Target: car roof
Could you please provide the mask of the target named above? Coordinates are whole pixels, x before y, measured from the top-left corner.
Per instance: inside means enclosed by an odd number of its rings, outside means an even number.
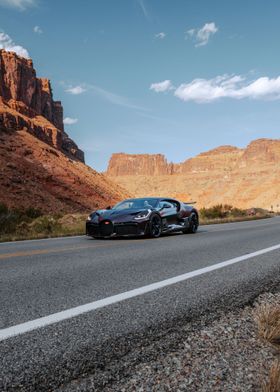
[[[176,199],[175,199],[168,197],[141,197],[137,198],[133,198],[125,199],[125,201],[140,200],[149,200],[147,199],[154,200],[159,200],[157,201],[164,200],[174,200],[180,202]]]

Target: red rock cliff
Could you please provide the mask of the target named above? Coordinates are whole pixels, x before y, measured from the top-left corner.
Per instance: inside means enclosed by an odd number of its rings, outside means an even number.
[[[32,134],[43,141],[49,144],[75,159],[84,162],[84,154],[68,136],[64,131],[63,120],[63,108],[60,101],[54,101],[50,81],[44,78],[37,78],[32,60],[20,57],[14,53],[0,50],[0,131],[5,129],[24,130]]]
[[[111,176],[134,175],[160,175],[171,174],[172,170],[172,164],[169,164],[163,154],[134,154],[116,153],[112,155],[108,165],[107,174]]]
[[[63,126],[63,110],[61,103],[53,100],[51,86],[49,80],[37,78],[31,61],[20,57],[15,54],[0,50],[0,201],[9,207],[18,209],[31,207],[39,209],[47,213],[62,212],[88,212],[96,208],[102,208],[114,204],[129,195],[125,190],[83,163],[84,159],[83,153],[64,131]]]
[[[184,200],[196,200],[199,207],[215,205],[220,203],[229,204],[243,208],[249,208],[253,206],[270,209],[272,205],[276,212],[280,210],[280,139],[259,139],[251,142],[246,148],[242,149],[230,146],[222,146],[200,154],[181,163],[175,164],[168,164],[164,156],[147,155],[113,154],[108,167],[107,174],[115,181],[136,196],[146,196],[165,195],[180,198]]]

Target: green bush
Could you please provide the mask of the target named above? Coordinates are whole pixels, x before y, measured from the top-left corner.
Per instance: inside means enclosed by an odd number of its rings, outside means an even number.
[[[246,210],[242,210],[238,208],[234,208],[233,206],[225,204],[226,205],[219,204],[209,208],[204,208],[200,209],[200,215],[202,218],[209,219],[221,219],[233,217],[238,217],[245,216],[246,214]]]

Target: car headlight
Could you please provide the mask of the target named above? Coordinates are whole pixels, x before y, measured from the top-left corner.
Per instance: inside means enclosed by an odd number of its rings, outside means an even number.
[[[150,215],[151,211],[150,208],[149,210],[142,212],[138,214],[133,218],[136,220],[144,219],[146,218]]]

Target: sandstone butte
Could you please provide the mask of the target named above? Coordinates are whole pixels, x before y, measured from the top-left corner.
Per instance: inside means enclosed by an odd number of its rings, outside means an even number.
[[[47,79],[37,78],[32,60],[19,57],[15,53],[0,50],[0,202],[10,207],[24,208],[31,207],[38,208],[46,212],[85,212],[97,207],[103,207],[116,202],[127,196],[127,192],[121,188],[105,176],[92,169],[84,163],[84,154],[71,139],[64,130],[63,119],[63,108],[60,101],[54,101],[50,81]]]
[[[270,210],[272,205],[274,210],[280,211],[280,139],[273,140],[269,139],[259,139],[251,142],[245,149],[229,146],[222,146],[200,154],[181,163],[176,164],[167,162],[166,158],[160,154],[151,155],[145,154],[134,154],[117,153],[112,155],[106,172],[107,176],[136,196],[152,196],[159,195],[163,196],[176,197],[184,201],[197,201],[198,208],[211,206],[220,203],[233,205],[242,208],[260,207]]]

